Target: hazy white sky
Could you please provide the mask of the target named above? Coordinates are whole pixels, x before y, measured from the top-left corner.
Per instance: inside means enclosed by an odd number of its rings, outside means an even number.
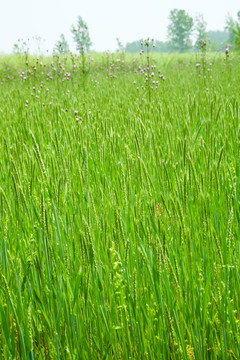
[[[174,8],[184,9],[193,17],[199,12],[203,13],[208,25],[208,30],[223,29],[227,13],[235,17],[240,8],[240,4],[239,0],[202,0],[198,1],[194,0],[121,0],[117,1],[113,0],[37,0],[0,0],[0,52],[11,52],[14,44],[20,38],[25,39],[35,37],[40,37],[45,40],[41,45],[41,50],[47,49],[52,50],[61,33],[65,35],[71,46],[71,50],[75,50],[70,31],[71,25],[76,23],[77,17],[80,15],[88,25],[93,46],[92,49],[99,51],[103,51],[107,50],[114,51],[117,47],[116,39],[118,36],[124,46],[127,42],[149,37],[160,40],[166,40],[169,11]]]

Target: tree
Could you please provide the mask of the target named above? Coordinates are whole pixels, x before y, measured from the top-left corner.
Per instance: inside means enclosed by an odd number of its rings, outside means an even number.
[[[168,27],[168,37],[170,41],[172,49],[175,51],[179,52],[183,52],[189,50],[191,47],[191,41],[190,37],[192,33],[193,29],[193,24],[194,26],[193,19],[183,10],[174,9],[170,11],[170,15],[169,17],[170,23]]]
[[[225,31],[227,31],[229,35],[227,36],[229,36],[228,41],[229,44],[233,45],[235,36],[234,37],[234,33],[233,30],[236,24],[236,23],[233,18],[230,14],[227,14],[225,24]]]
[[[209,44],[209,49],[212,51],[216,52],[221,51],[225,51],[226,47],[228,43],[229,35],[228,31],[222,31],[219,30],[215,31],[208,31],[207,33]]]
[[[83,54],[89,50],[92,44],[92,41],[91,43],[89,32],[87,24],[84,22],[81,16],[79,16],[78,19],[77,26],[72,25],[71,30],[71,31],[73,35],[73,40],[75,41],[76,45],[76,49],[82,54]]]
[[[64,34],[61,34],[60,36],[60,40],[56,43],[55,47],[56,51],[60,54],[67,53],[69,52],[69,46],[65,38]]]
[[[195,28],[197,41],[200,40],[207,40],[207,34],[206,30],[207,24],[205,20],[204,19],[203,14],[200,13],[196,15],[195,20]]]
[[[126,52],[125,51],[125,49],[122,43],[119,38],[116,38],[117,43],[118,47],[117,52],[122,53]]]
[[[228,13],[226,20],[225,29],[228,31],[229,35],[229,43],[232,45],[234,45],[235,50],[239,51],[240,49],[240,11],[238,11],[237,16],[237,20],[234,20]]]
[[[238,16],[238,20],[236,22],[234,27],[232,31],[233,31],[234,35],[234,46],[235,50],[240,51],[240,11],[238,11],[237,16]]]

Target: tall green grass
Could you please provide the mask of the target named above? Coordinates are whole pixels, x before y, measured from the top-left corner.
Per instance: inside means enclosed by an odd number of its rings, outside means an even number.
[[[223,55],[215,55],[206,60],[206,68],[196,68],[196,63],[201,62],[200,55],[153,56],[150,60],[155,75],[145,84],[145,75],[138,70],[147,66],[145,56],[118,58],[110,53],[87,58],[87,68],[83,74],[79,58],[28,58],[27,63],[20,57],[2,58],[0,66],[0,305],[0,359],[240,359],[240,350],[239,215],[239,149],[239,99],[240,65],[237,56],[227,63]],[[149,83],[154,79],[159,81],[158,89],[152,91]],[[158,78],[158,68],[165,79]]]

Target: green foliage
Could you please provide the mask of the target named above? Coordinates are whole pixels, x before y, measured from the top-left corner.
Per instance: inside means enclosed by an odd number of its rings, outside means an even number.
[[[136,41],[129,43],[126,44],[126,52],[133,53],[139,53],[142,49],[143,47],[144,51],[147,49],[144,49],[143,44],[143,40],[139,40],[137,41]],[[167,53],[171,51],[170,46],[168,42],[164,42],[157,40],[155,41],[154,42],[155,47],[150,50],[153,52],[158,52]]]
[[[236,51],[240,51],[240,11],[238,11],[237,16],[237,20],[234,20],[229,14],[226,19],[226,24],[225,28],[229,33],[229,43],[233,46]]]
[[[195,25],[196,37],[197,41],[202,40],[207,40],[207,30],[206,32],[207,25],[206,20],[205,22],[203,14],[200,13],[196,16],[195,21]]]
[[[139,53],[141,51],[142,47],[142,40],[143,42],[142,38],[141,40],[134,41],[130,43],[128,42],[126,45],[126,52],[133,53]]]
[[[217,52],[221,51],[221,52],[225,51],[225,50],[229,43],[229,35],[228,31],[224,30],[226,31],[208,31],[207,34],[208,39],[209,43],[209,47],[211,51]]]
[[[236,22],[235,21],[235,25],[232,30],[232,31],[234,35],[234,46],[235,50],[240,51],[240,10],[237,15],[238,18]]]
[[[77,24],[76,26],[72,25],[71,30],[71,31],[73,35],[73,40],[75,41],[76,45],[76,49],[82,54],[89,51],[90,47],[91,47],[92,43],[90,39],[90,36],[87,24],[84,22],[81,16],[79,16],[77,20]]]
[[[120,61],[119,54],[98,54],[86,60],[91,63],[88,77],[83,77],[81,70],[82,56],[64,55],[42,58],[29,57],[26,63],[24,55],[0,58],[0,326],[0,359],[90,359],[121,360],[138,359],[240,359],[240,296],[239,197],[240,193],[239,98],[240,69],[237,57],[232,59],[232,66],[228,66],[223,54],[185,54],[150,54],[145,52],[140,56],[125,54],[125,62]],[[147,38],[145,45],[152,45]]]
[[[235,51],[236,49],[239,53],[240,49],[240,25],[235,25],[237,26],[233,29],[234,37],[234,45]]]
[[[119,38],[116,38],[117,44],[118,45],[117,52],[122,53],[126,52],[125,51],[125,49],[122,43]]]
[[[65,38],[64,34],[61,34],[60,36],[60,40],[56,43],[55,48],[56,51],[60,54],[66,53],[65,54],[69,52],[69,46],[66,39]]]
[[[234,44],[234,33],[233,29],[234,29],[236,24],[232,16],[231,17],[229,13],[226,17],[225,26],[225,31],[229,32],[228,33],[228,43],[232,45]]]
[[[190,37],[192,33],[194,23],[192,18],[187,14],[185,10],[172,9],[169,16],[170,23],[168,26],[168,36],[171,46],[172,50],[178,52],[182,52],[187,51],[191,49],[191,41]]]

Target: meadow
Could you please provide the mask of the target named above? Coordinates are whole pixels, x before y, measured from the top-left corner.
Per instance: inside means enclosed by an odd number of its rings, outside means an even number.
[[[239,206],[240,186],[240,58],[235,54],[200,54],[175,55],[171,54],[93,54],[80,57],[75,55],[46,57],[16,55],[0,57],[0,355],[0,359],[163,359],[197,359],[240,359],[240,245],[240,210]]]

